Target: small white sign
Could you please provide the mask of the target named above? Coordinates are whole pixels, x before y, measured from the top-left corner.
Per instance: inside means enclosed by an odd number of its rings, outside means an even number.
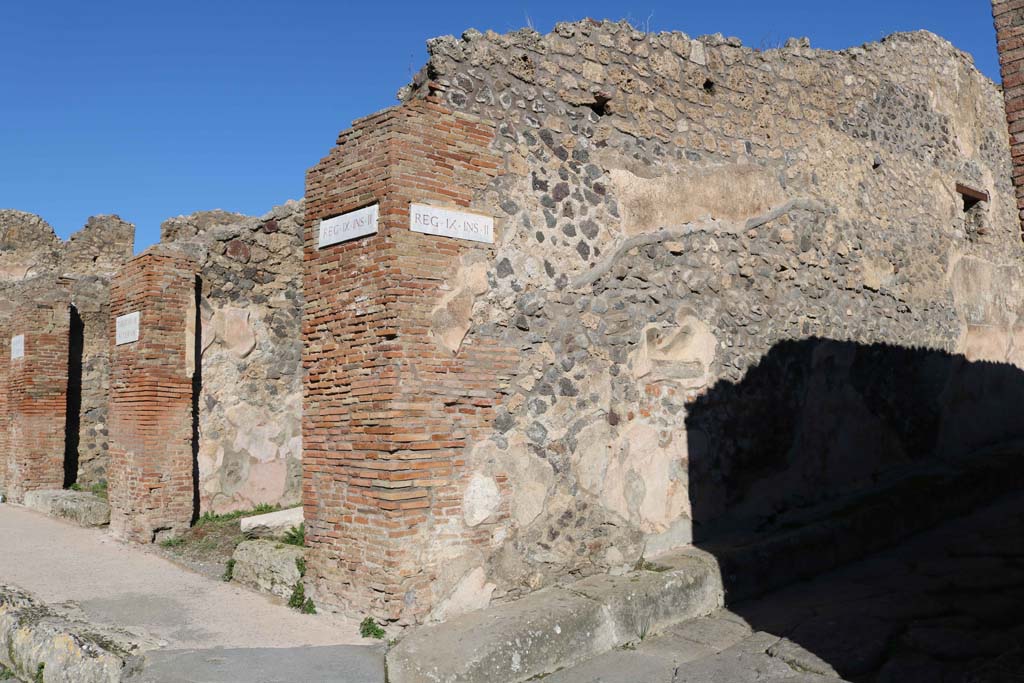
[[[319,229],[319,248],[335,244],[378,232],[378,205],[374,204],[345,214],[321,221]]]
[[[140,334],[140,313],[139,311],[116,317],[116,345],[120,345],[138,341]]]
[[[486,215],[446,209],[428,205],[410,204],[410,229],[415,232],[488,243],[494,243],[494,222],[492,217]]]
[[[11,360],[24,358],[24,335],[17,335],[11,338]]]

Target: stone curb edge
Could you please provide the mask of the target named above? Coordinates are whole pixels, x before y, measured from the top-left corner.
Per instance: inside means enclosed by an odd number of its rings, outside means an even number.
[[[39,601],[29,593],[13,586],[0,584],[0,665],[23,681],[74,681],[78,683],[119,683],[140,668],[143,660],[139,655],[139,647],[128,634],[84,622]]]

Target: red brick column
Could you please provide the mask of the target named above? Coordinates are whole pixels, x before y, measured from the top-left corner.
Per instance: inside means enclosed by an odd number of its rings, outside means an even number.
[[[0,327],[0,494],[8,497],[7,486],[10,476],[9,472],[13,464],[12,452],[10,448],[9,384],[10,356],[10,333],[5,321]]]
[[[9,441],[10,455],[6,485],[11,501],[20,502],[28,490],[62,489],[64,482],[64,458],[70,303],[66,292],[59,286],[47,291],[34,291],[16,305],[7,330],[8,394],[7,410],[10,421]],[[11,358],[12,337],[22,337],[23,357]]]
[[[126,263],[111,283],[111,376],[109,422],[111,459],[108,475],[112,530],[119,536],[144,543],[154,542],[188,529],[193,518],[194,492],[192,434],[193,387],[192,381],[195,347],[195,265],[186,257],[156,247]],[[133,312],[140,312],[139,340],[116,345],[116,318]]]
[[[456,356],[430,339],[431,313],[443,296],[446,279],[455,275],[462,253],[477,249],[490,258],[493,245],[415,233],[409,230],[409,202],[430,202],[453,207],[471,207],[475,195],[497,174],[499,160],[490,150],[494,127],[452,112],[433,101],[417,100],[361,120],[339,136],[336,148],[307,174],[303,333],[305,378],[303,432],[304,503],[312,587],[318,602],[405,623],[419,620],[432,608],[431,586],[440,549],[486,541],[487,529],[460,526],[461,492],[465,485],[464,448],[493,420],[500,374],[512,364],[512,353],[483,339],[465,345]],[[375,203],[379,204],[379,233],[318,249],[319,221]]]
[[[1001,68],[1002,82],[1013,164],[1013,177],[1016,193],[1019,216],[1024,218],[1024,0],[992,0],[994,22],[997,34],[997,46]]]

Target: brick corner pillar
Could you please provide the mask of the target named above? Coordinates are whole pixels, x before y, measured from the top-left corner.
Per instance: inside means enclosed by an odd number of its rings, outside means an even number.
[[[1024,222],[1024,0],[992,0],[992,8],[997,40],[997,48],[1000,62],[1004,100],[1013,168],[1013,178],[1019,218]]]
[[[465,259],[493,259],[493,244],[410,231],[410,203],[477,212],[483,191],[498,173],[500,158],[491,150],[495,127],[471,116],[452,112],[433,99],[414,100],[355,122],[354,127],[340,134],[334,150],[307,174],[304,268],[304,320],[303,490],[311,588],[318,603],[399,623],[422,622],[438,599],[434,585],[442,559],[488,542],[486,525],[473,528],[462,525],[462,494],[466,486],[466,449],[493,421],[501,375],[514,363],[515,355],[494,340],[475,337],[454,354],[431,337],[432,316]],[[319,248],[319,222],[376,204],[379,232]]]
[[[177,252],[155,247],[126,263],[112,280],[110,328],[111,372],[109,405],[110,461],[108,473],[112,531],[121,538],[150,544],[188,529],[194,517],[193,382],[196,330],[196,305],[195,292],[196,264]],[[137,328],[130,316],[124,319],[122,339],[117,336],[118,317],[137,315]]]
[[[0,323],[0,497],[6,500],[9,496],[8,489],[8,483],[10,479],[9,471],[13,464],[12,453],[10,446],[9,382],[10,362],[10,334],[6,319]]]
[[[62,489],[65,481],[64,465],[70,312],[70,301],[67,293],[59,284],[51,288],[24,292],[16,306],[4,333],[6,337],[2,346],[6,366],[6,420],[9,425],[7,437],[9,451],[5,479],[6,493],[13,502],[22,502],[27,491]]]

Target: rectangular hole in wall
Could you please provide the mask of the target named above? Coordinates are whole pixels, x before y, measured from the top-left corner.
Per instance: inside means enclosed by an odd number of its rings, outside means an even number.
[[[990,198],[988,192],[970,187],[961,183],[956,183],[956,191],[961,196],[964,219],[964,228],[969,237],[985,235],[987,231],[987,214],[986,207]]]

